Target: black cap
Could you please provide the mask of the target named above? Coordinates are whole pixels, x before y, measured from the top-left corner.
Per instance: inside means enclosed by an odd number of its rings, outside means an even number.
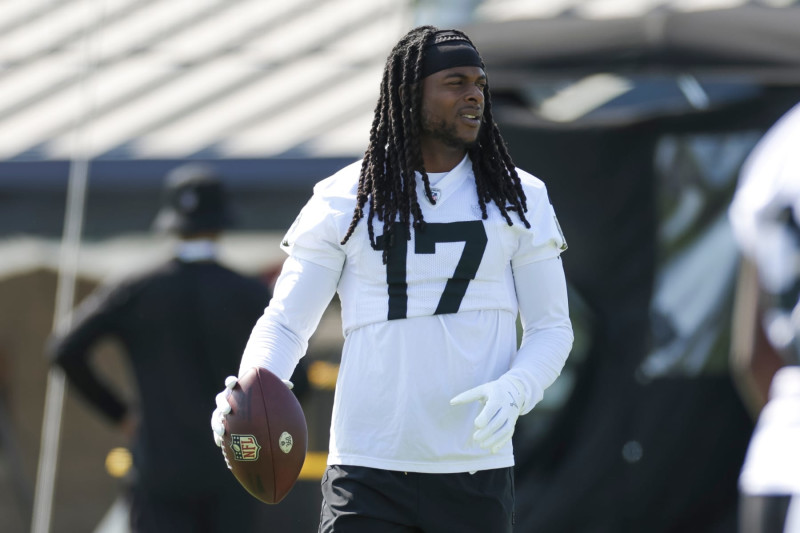
[[[190,163],[175,168],[166,175],[162,197],[162,207],[155,219],[153,225],[156,230],[185,234],[221,231],[233,225],[233,219],[227,199],[227,195],[220,177],[214,168],[205,164]]]

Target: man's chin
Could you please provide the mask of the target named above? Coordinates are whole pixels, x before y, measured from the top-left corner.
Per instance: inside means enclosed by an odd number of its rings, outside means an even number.
[[[478,137],[476,136],[475,138],[471,138],[449,137],[444,140],[447,145],[453,148],[463,149],[468,150],[478,145]]]
[[[478,145],[478,141],[480,137],[480,130],[474,132],[470,132],[470,134],[462,138],[461,141],[462,146],[468,149],[474,147]]]
[[[478,144],[479,133],[471,131],[465,135],[460,135],[457,129],[452,127],[450,128],[438,127],[440,128],[430,129],[427,132],[430,138],[436,139],[446,146],[453,148],[468,150]]]

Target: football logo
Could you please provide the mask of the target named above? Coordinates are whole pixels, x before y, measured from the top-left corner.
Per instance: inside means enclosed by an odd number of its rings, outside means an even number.
[[[259,454],[261,447],[256,439],[253,435],[247,435],[231,434],[231,448],[234,454],[234,459],[238,461],[254,461],[258,460]]]
[[[280,435],[279,442],[279,446],[282,452],[288,454],[291,450],[293,446],[293,439],[292,435],[285,431]]]

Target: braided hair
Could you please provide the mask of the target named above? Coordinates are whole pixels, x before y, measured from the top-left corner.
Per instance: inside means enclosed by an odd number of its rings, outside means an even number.
[[[431,42],[438,29],[432,26],[421,26],[410,31],[396,44],[386,61],[370,134],[369,145],[362,163],[357,194],[357,202],[349,228],[340,244],[345,244],[353,233],[357,224],[364,216],[364,207],[369,203],[367,218],[369,239],[374,249],[383,249],[383,260],[386,264],[395,225],[399,223],[410,240],[411,225],[416,230],[424,227],[425,222],[420,208],[416,186],[415,171],[421,173],[425,196],[434,204],[430,183],[424,167],[420,141],[422,130],[421,108],[422,104],[422,66],[424,49]],[[526,199],[519,177],[492,114],[490,93],[488,83],[484,90],[483,124],[476,142],[467,149],[472,164],[482,218],[487,220],[487,203],[494,202],[510,227],[513,223],[508,211],[515,211],[525,227],[531,227],[524,214],[527,210]],[[383,245],[377,243],[373,223],[373,217],[383,222]],[[461,32],[453,30],[471,44],[469,38]]]

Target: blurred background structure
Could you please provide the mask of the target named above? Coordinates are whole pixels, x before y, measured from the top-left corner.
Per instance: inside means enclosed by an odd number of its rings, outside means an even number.
[[[516,436],[519,531],[564,532],[735,532],[736,480],[757,408],[742,401],[730,372],[731,316],[740,261],[725,216],[743,160],[765,130],[800,98],[800,4],[792,0],[297,0],[0,0],[0,514],[5,532],[30,530],[48,376],[43,343],[52,329],[69,179],[84,170],[88,178],[77,271],[76,302],[99,283],[167,257],[170,245],[149,235],[164,173],[186,161],[211,161],[226,178],[242,224],[220,244],[223,258],[240,270],[269,279],[283,260],[277,243],[318,180],[363,155],[384,60],[395,40],[413,25],[428,23],[465,29],[486,59],[496,115],[516,163],[545,180],[571,248],[564,256],[577,337],[567,369],[534,412],[521,420]],[[54,532],[119,531],[115,503],[124,470],[124,440],[67,393],[52,511]],[[326,452],[329,410],[341,336],[334,301],[310,347],[312,393],[306,403],[313,465]],[[288,499],[274,510],[276,525],[287,531],[314,531],[319,503],[317,470],[310,468]],[[109,345],[97,358],[112,377],[126,379],[114,345]]]

